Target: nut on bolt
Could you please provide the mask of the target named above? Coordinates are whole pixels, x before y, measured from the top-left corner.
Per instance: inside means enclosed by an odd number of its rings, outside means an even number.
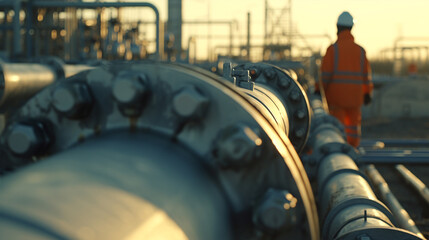
[[[46,130],[44,125],[40,122],[19,122],[11,125],[6,136],[6,144],[8,149],[14,154],[18,156],[25,157],[36,155],[40,153],[50,144],[51,140]]]
[[[149,95],[149,87],[145,75],[141,74],[123,74],[118,76],[113,85],[112,92],[114,98],[118,104],[121,111],[124,115],[129,116],[138,116],[141,112],[146,100]]]
[[[206,113],[207,107],[209,103],[209,99],[203,95],[200,91],[193,86],[186,86],[178,91],[173,98],[173,109],[174,113],[181,117],[185,119],[197,119],[201,118]]]
[[[289,95],[289,99],[295,102],[299,102],[300,98],[300,93],[296,91],[292,91]]]
[[[89,87],[86,83],[82,82],[64,82],[55,88],[52,94],[52,104],[55,110],[68,118],[72,119],[76,119],[83,118],[89,115],[92,108],[93,102],[93,98]]]
[[[301,110],[297,110],[294,115],[295,118],[299,120],[303,120],[306,116],[306,115],[305,111]]]
[[[264,74],[268,80],[270,80],[274,79],[277,75],[276,71],[273,67],[269,67],[264,69]]]
[[[298,200],[290,193],[286,190],[272,189],[268,189],[264,195],[258,206],[254,209],[253,214],[253,222],[262,229],[269,232],[274,232],[278,231],[282,229],[287,229],[291,227],[296,224],[297,220],[296,213],[296,208]]]
[[[371,237],[365,234],[361,235],[360,235],[356,237],[356,240],[371,240]]]
[[[284,89],[288,88],[291,84],[291,80],[288,78],[284,77],[280,77],[279,79],[278,77],[278,81],[277,83],[279,87]]]
[[[235,168],[244,166],[250,164],[253,160],[261,155],[262,141],[258,134],[249,127],[242,124],[238,124],[226,128],[221,131],[218,136],[214,144],[213,153],[215,159],[218,165],[224,168]]]
[[[148,91],[147,87],[144,81],[145,77],[143,74],[138,76],[122,76],[115,80],[113,87],[113,95],[116,101],[121,104],[134,104],[143,100],[144,96]]]

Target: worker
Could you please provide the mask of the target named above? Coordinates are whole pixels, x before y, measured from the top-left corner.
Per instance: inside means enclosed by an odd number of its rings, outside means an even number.
[[[364,48],[355,43],[351,30],[354,24],[354,20],[350,13],[346,11],[338,16],[337,27],[337,41],[333,44],[329,46],[322,61],[321,70],[321,79],[315,88],[317,94],[323,91],[327,102],[330,114],[334,116],[344,124],[348,143],[356,148],[359,145],[361,132],[361,107],[363,104],[368,105],[371,101],[373,85],[371,79],[371,69]]]

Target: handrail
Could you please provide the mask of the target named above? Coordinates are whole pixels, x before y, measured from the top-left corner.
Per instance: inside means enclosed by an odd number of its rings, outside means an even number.
[[[61,7],[80,8],[100,8],[104,7],[109,8],[132,7],[146,7],[150,8],[154,11],[156,18],[156,49],[155,53],[158,59],[160,59],[160,17],[159,12],[155,5],[150,3],[142,2],[69,2],[47,1],[33,1],[33,7],[45,7],[47,8],[52,7],[56,7],[63,8]]]

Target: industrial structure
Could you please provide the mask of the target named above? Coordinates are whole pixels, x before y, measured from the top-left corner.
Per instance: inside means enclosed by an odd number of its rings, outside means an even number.
[[[315,76],[314,65],[290,59],[294,34],[283,34],[287,42],[272,42],[277,31],[266,32],[263,52],[278,53],[281,57],[261,62],[249,61],[251,43],[238,47],[247,49],[247,55],[234,56],[232,43],[228,46],[229,54],[215,62],[192,62],[190,49],[182,49],[182,26],[188,24],[226,24],[232,29],[233,21],[215,22],[182,22],[182,0],[170,0],[167,25],[160,23],[159,12],[155,5],[142,2],[101,2],[23,0],[19,1],[0,1],[2,13],[0,47],[3,51],[0,75],[0,108],[3,124],[0,134],[0,235],[2,239],[316,239],[333,240],[425,239],[427,232],[422,232],[391,192],[373,164],[405,164],[403,156],[407,155],[408,162],[427,163],[429,152],[426,142],[384,142],[365,142],[358,150],[346,143],[343,126],[327,112],[320,97],[312,94]],[[147,8],[153,12],[154,19],[122,22],[120,16],[126,7]],[[398,170],[424,199],[428,199],[424,184],[403,165],[396,165]],[[153,40],[139,33],[143,24],[153,26]],[[404,150],[406,144],[412,145],[413,150]],[[266,13],[272,12],[266,0]],[[290,11],[290,2],[282,13]],[[402,148],[391,149],[389,144]]]

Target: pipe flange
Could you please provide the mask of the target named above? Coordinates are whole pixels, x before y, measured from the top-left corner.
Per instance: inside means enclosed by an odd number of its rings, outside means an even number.
[[[349,156],[352,160],[356,161],[358,158],[358,154],[356,150],[350,145],[346,143],[335,142],[331,142],[319,147],[318,149],[315,149],[313,154],[312,154],[317,161],[318,163],[326,156],[335,153],[343,153]]]
[[[302,161],[304,165],[309,178],[311,181],[315,179],[320,162],[327,156],[334,153],[343,153],[347,155],[356,162],[358,158],[358,154],[357,150],[350,145],[346,143],[334,142],[324,144],[324,145],[317,149],[313,149],[311,155],[305,155],[301,157]],[[311,143],[311,138],[310,141]]]
[[[61,81],[57,81],[40,92],[32,98],[10,118],[10,121],[25,118],[34,121],[40,117],[52,124],[53,137],[56,139],[42,155],[57,154],[89,138],[100,138],[112,131],[125,131],[141,134],[150,131],[166,137],[199,157],[202,164],[210,168],[214,172],[228,199],[233,213],[237,214],[251,207],[253,203],[266,189],[274,187],[288,190],[297,200],[297,216],[302,216],[297,223],[305,226],[306,230],[302,238],[318,238],[318,219],[313,194],[301,161],[287,138],[277,132],[268,119],[250,102],[249,98],[232,84],[213,74],[194,67],[152,62],[142,62],[134,64],[129,63],[106,66],[83,72]],[[92,99],[92,107],[86,117],[75,119],[67,118],[53,107],[51,94],[61,83],[65,84],[82,81],[91,93]],[[147,96],[144,110],[139,114],[124,114],[120,105],[134,103],[134,98],[129,101],[120,94],[114,94],[115,82],[124,71],[144,73],[146,83],[150,86],[150,92]],[[21,160],[29,162],[41,160],[36,154],[28,157],[16,156],[6,160]],[[232,128],[232,133],[226,132],[224,138],[218,136],[220,129],[227,129],[241,122],[242,126]],[[245,163],[233,164],[241,156],[245,156]],[[218,159],[213,153],[215,148],[223,155]],[[120,85],[119,90],[123,89],[127,90],[129,82]],[[286,238],[291,234],[286,231],[280,234]],[[242,146],[248,149],[242,153],[238,152]],[[136,96],[138,100],[141,93],[147,93],[141,90]],[[251,219],[243,224],[252,224]],[[243,228],[249,229],[253,226],[247,225]],[[132,85],[140,82],[130,81]]]
[[[345,133],[345,128],[344,126],[338,119],[331,115],[327,114],[320,117],[314,118],[312,122],[311,128],[311,132],[312,136],[314,132],[315,131],[322,125],[330,124],[335,128],[336,128],[339,133],[345,138],[346,134]]]
[[[300,153],[304,148],[308,138],[310,130],[311,115],[310,112],[310,105],[306,94],[299,82],[291,76],[288,71],[267,63],[246,63],[235,67],[235,69],[244,69],[249,71],[251,78],[255,83],[269,86],[271,89],[275,89],[281,97],[281,100],[284,101],[289,118],[289,138],[298,153]]]

